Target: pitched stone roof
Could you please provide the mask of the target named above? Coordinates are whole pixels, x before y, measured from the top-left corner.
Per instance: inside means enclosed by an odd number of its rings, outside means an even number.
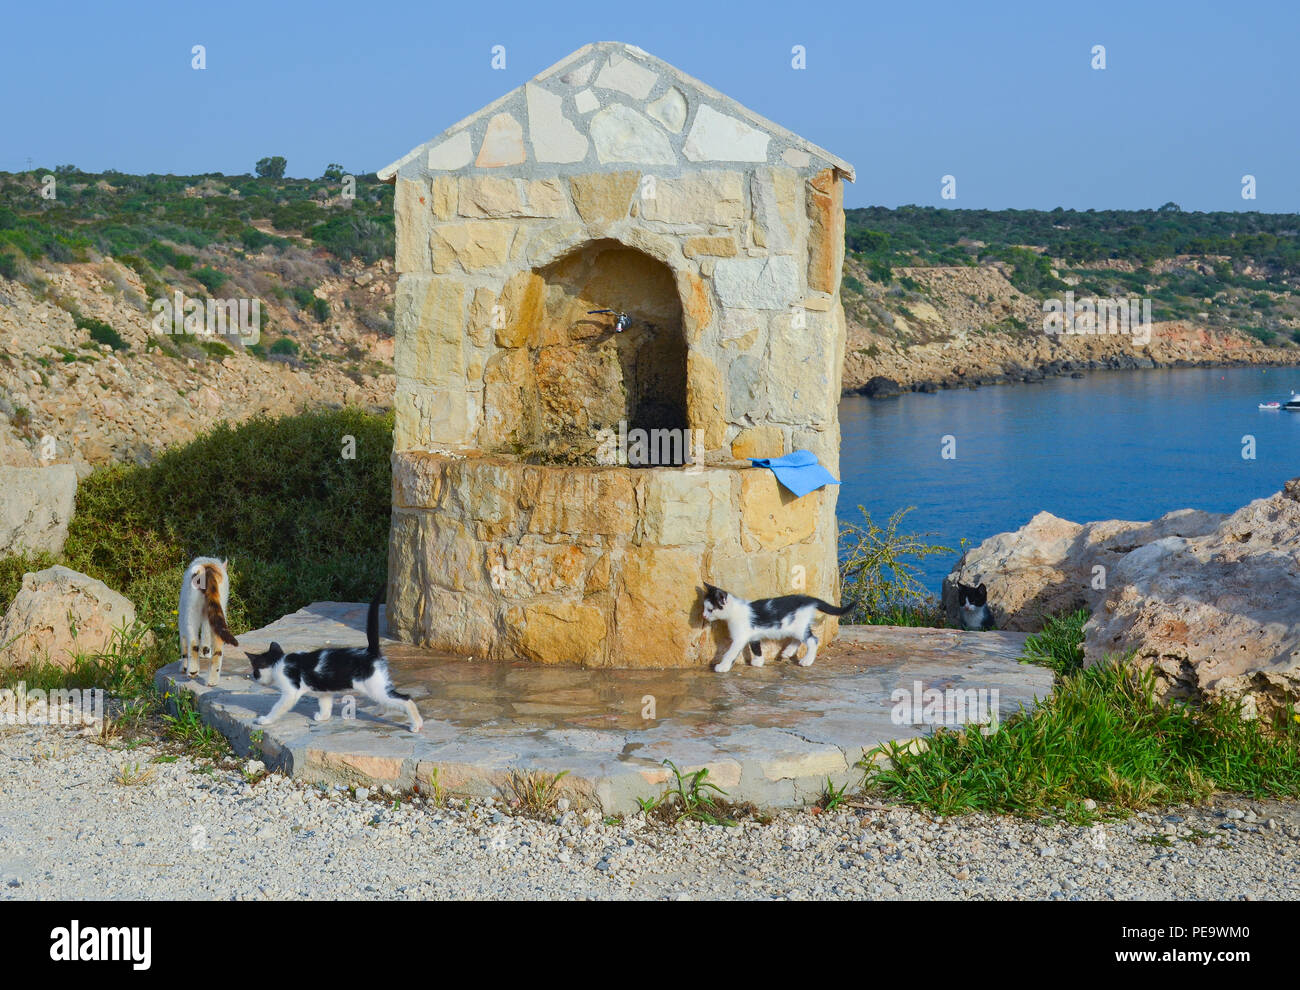
[[[855,174],[852,165],[761,116],[640,48],[616,42],[599,42],[585,46],[486,107],[474,113],[377,173],[380,180],[393,181],[398,174],[414,178],[446,171],[489,171],[496,175],[538,177],[572,173],[626,170],[629,165],[648,167],[665,176],[704,167],[754,167],[779,163],[810,174],[831,167],[851,181]]]

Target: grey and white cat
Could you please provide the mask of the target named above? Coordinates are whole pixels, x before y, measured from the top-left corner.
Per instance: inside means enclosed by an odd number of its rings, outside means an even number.
[[[974,587],[958,582],[959,617],[963,629],[974,631],[985,631],[994,628],[994,620],[987,602],[987,588],[982,582]]]
[[[817,598],[804,595],[791,595],[751,601],[706,583],[702,614],[706,622],[719,621],[726,623],[731,642],[724,656],[714,667],[715,672],[724,673],[730,670],[736,658],[748,645],[751,666],[763,666],[761,642],[771,640],[784,641],[788,644],[780,652],[781,659],[789,659],[796,654],[801,644],[807,644],[807,653],[797,662],[802,666],[811,666],[815,661],[819,640],[811,631],[811,624],[817,612],[838,616],[847,613],[852,606],[837,607]]]

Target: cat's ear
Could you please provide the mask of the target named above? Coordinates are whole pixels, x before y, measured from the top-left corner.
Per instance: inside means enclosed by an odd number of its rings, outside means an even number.
[[[272,641],[266,654],[275,657],[283,655],[283,650],[279,643]]]
[[[982,593],[987,591],[985,585],[982,581],[980,584],[976,586],[974,590]]]

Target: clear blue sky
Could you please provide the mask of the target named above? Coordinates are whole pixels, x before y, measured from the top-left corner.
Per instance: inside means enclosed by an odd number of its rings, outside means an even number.
[[[618,40],[638,45],[855,164],[859,179],[845,194],[849,206],[919,204],[980,208],[1150,208],[1173,199],[1185,209],[1300,212],[1299,3],[1270,0],[1256,3],[1132,2],[945,3],[902,0],[889,3],[680,3],[637,0],[498,2],[291,3],[275,1],[198,3],[142,3],[7,4],[0,41],[0,83],[6,96],[0,140],[0,170],[71,163],[88,170],[173,173],[248,172],[263,155],[284,154],[290,176],[318,176],[332,160],[355,172],[382,166],[591,40]],[[1241,199],[1241,178],[1249,172],[1258,178],[1258,199]],[[505,71],[490,68],[490,49],[500,43],[508,51]],[[191,45],[206,45],[207,69],[191,70]],[[957,200],[940,199],[940,178],[957,177]],[[790,69],[791,47],[806,46],[807,70]],[[1095,44],[1106,45],[1106,70],[1089,67]]]

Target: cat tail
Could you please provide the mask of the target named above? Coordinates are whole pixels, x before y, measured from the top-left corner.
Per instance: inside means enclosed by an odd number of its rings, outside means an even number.
[[[379,626],[379,608],[383,595],[382,591],[372,599],[369,608],[367,622],[367,641],[368,653],[373,657],[379,657],[383,654],[380,647]]]
[[[832,605],[822,600],[817,599],[817,609],[823,613],[834,616],[841,616],[851,611],[855,603],[851,603],[847,605],[838,607]]]
[[[220,598],[220,575],[214,566],[207,565],[208,573],[206,574],[203,588],[206,618],[212,629],[221,640],[232,646],[239,646],[238,642],[229,629]]]
[[[826,614],[834,616],[842,616],[854,610],[862,599],[860,598],[841,606],[837,607],[817,598],[817,606],[818,610]]]

